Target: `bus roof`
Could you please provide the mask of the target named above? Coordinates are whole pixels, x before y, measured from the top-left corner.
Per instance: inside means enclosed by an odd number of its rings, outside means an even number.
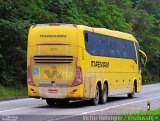
[[[84,30],[97,33],[106,35],[115,37],[128,40],[137,42],[137,39],[136,41],[135,37],[130,34],[118,31],[106,29],[107,28],[98,28],[90,27],[82,25],[76,25],[79,27],[83,29]]]
[[[83,25],[70,24],[60,23],[50,23],[46,24],[36,24],[32,25],[32,28],[39,26],[69,26],[73,27],[80,28],[85,31],[88,31],[97,33],[110,36],[119,38],[128,40],[137,42],[137,41],[134,36],[133,36],[130,34],[118,31],[106,29],[107,28],[96,28]]]

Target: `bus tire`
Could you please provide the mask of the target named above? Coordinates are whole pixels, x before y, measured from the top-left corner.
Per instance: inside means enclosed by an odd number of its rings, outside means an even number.
[[[130,93],[128,94],[128,98],[133,98],[135,95],[136,88],[136,84],[134,82],[133,89],[132,93]]]
[[[69,100],[67,99],[62,99],[64,100],[60,100],[55,103],[61,104],[64,104],[65,105],[69,104]]]
[[[107,96],[108,98],[107,93],[107,87],[105,83],[103,86],[103,90],[100,91],[100,104],[105,104],[107,101]]]
[[[50,106],[56,105],[55,104],[55,103],[54,99],[47,98],[46,101],[46,103]]]
[[[99,97],[100,91],[99,90],[99,86],[97,84],[96,89],[95,96],[92,100],[91,98],[91,102],[94,106],[98,105],[99,101]]]

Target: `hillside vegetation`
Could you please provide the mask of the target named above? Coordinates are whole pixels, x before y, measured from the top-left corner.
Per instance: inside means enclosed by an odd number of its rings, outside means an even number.
[[[114,30],[117,30],[130,33],[136,37],[140,44],[142,49],[147,53],[149,61],[143,70],[143,82],[155,82],[160,81],[160,0],[0,0],[0,85],[5,86],[13,86],[22,85],[26,84],[26,59],[27,37],[28,31],[30,26],[34,23],[68,23],[81,24],[90,26],[95,27],[103,27]]]

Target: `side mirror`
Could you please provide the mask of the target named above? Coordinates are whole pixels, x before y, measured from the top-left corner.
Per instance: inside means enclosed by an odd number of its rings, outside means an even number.
[[[142,58],[141,62],[142,60],[143,62],[142,63],[145,65],[147,62],[147,56],[144,51],[140,50],[139,51],[140,55]]]

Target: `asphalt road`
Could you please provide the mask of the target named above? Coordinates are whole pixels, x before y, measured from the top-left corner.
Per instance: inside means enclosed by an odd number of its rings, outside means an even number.
[[[108,101],[105,105],[92,106],[89,101],[85,100],[86,101],[79,101],[71,102],[67,105],[56,105],[52,107],[48,106],[45,101],[45,100],[29,98],[13,100],[5,101],[1,101],[0,104],[0,120],[4,121],[8,119],[13,121],[33,121],[31,120],[38,121],[45,121],[62,120],[66,120],[71,118],[78,121],[79,120],[94,120],[94,117],[84,117],[85,114],[85,116],[92,115],[117,115],[126,113],[131,112],[135,112],[145,110],[147,110],[147,103],[148,99],[150,101],[151,109],[153,109],[160,108],[160,84],[153,84],[149,85],[146,85],[142,87],[142,89],[141,93],[136,94],[134,99],[129,99],[128,100],[127,95],[121,95],[113,97],[109,97]],[[78,117],[79,115],[83,115],[83,117]]]

